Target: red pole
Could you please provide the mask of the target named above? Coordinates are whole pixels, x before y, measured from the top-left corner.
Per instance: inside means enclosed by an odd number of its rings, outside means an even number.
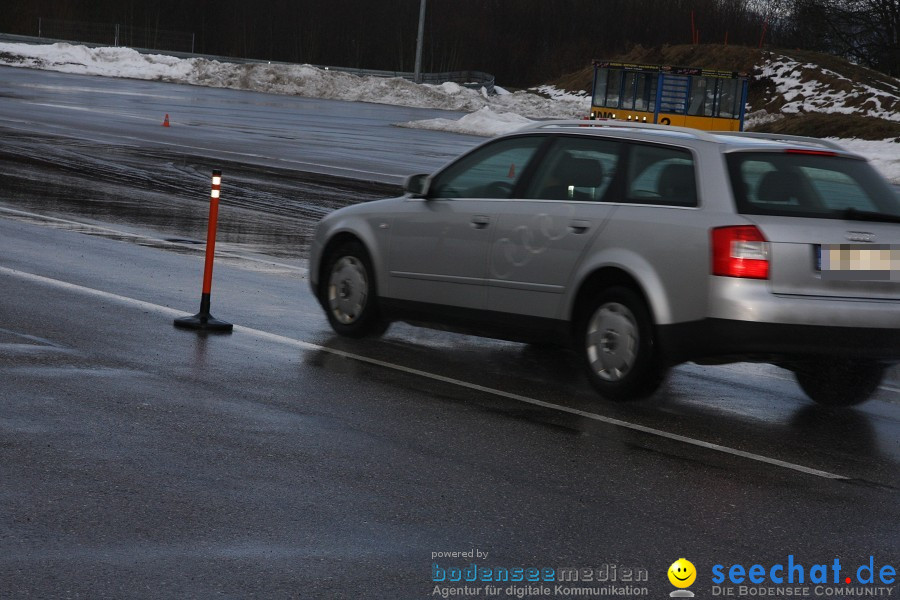
[[[212,174],[212,180],[208,226],[203,283],[202,293],[207,296],[211,293],[211,284],[214,258],[217,227],[217,221],[221,182],[221,171],[215,169]]]
[[[178,327],[208,331],[229,332],[234,328],[232,324],[213,318],[210,313],[210,304],[212,275],[215,252],[215,245],[217,226],[218,209],[221,184],[221,171],[215,169],[212,173],[212,180],[205,260],[202,288],[200,312],[192,316],[175,319],[174,324]]]
[[[761,37],[759,43],[759,48],[761,48],[766,34],[768,20],[767,18],[764,22],[762,30]]]

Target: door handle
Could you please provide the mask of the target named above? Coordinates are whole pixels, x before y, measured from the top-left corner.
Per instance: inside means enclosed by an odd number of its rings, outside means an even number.
[[[483,229],[487,227],[490,223],[490,217],[482,215],[477,215],[472,218],[471,222],[473,227],[477,229]]]
[[[590,221],[576,220],[569,223],[569,230],[576,234],[582,234],[586,232],[590,229],[591,223]]]

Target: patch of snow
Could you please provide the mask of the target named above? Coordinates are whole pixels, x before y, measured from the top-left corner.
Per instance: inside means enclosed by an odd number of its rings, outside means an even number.
[[[458,120],[441,118],[401,123],[397,126],[433,130],[490,137],[507,133],[521,128],[534,122],[533,120],[511,113],[496,113],[488,107],[483,107],[482,109],[464,116]]]
[[[865,157],[883,176],[896,185],[900,185],[900,140],[890,140],[876,141],[852,139],[825,138],[838,144],[847,150]]]
[[[764,108],[750,113],[745,116],[744,129],[748,130],[754,127],[784,119],[784,115],[773,113],[769,113]]]
[[[783,96],[787,103],[779,109],[785,113],[814,112],[865,115],[900,121],[900,100],[898,96],[870,86],[863,82],[851,80],[832,71],[813,64],[802,64],[785,56],[773,55],[768,58],[762,68],[762,77],[769,77],[775,84],[777,93]],[[842,84],[837,86],[830,82],[812,78],[802,79],[804,71],[814,71],[828,76],[828,80],[838,81]],[[863,103],[859,102],[860,97],[867,100]]]
[[[543,85],[529,89],[554,100],[578,103],[582,103],[591,100],[590,96],[584,91],[580,91],[574,92],[560,89],[551,85]]]

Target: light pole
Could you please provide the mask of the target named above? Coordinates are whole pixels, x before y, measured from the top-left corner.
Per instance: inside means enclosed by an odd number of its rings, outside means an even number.
[[[421,65],[423,42],[425,20],[426,8],[426,0],[420,0],[420,10],[417,41],[414,78],[416,83],[421,83],[422,78],[421,73]]]

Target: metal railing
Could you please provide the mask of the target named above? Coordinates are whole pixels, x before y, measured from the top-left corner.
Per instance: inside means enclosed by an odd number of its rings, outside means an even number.
[[[92,23],[52,19],[38,18],[38,38],[42,39],[57,40],[117,47],[121,46],[154,50],[193,52],[195,47],[195,33],[133,27],[116,23]]]
[[[420,82],[437,85],[448,82],[453,82],[468,88],[477,89],[485,88],[488,94],[495,94],[495,77],[491,74],[479,71],[453,71],[451,72],[427,73],[420,73]],[[320,68],[343,72],[361,76],[383,77],[387,78],[396,77],[415,81],[415,72],[408,72],[377,70],[316,65],[311,65]]]

